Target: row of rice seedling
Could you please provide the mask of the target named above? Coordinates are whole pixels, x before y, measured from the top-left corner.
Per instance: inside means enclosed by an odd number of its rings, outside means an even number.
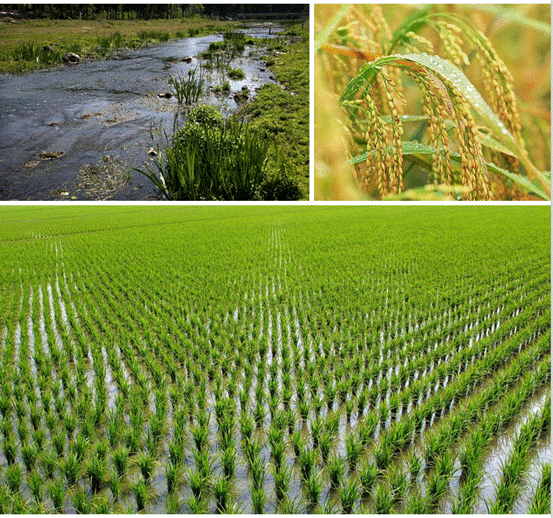
[[[313,207],[33,207],[3,207],[0,239],[11,254],[0,256],[3,297],[0,303],[1,368],[0,509],[4,512],[370,512],[474,512],[482,489],[484,460],[495,451],[491,443],[517,419],[532,424],[537,418],[525,418],[527,401],[550,385],[550,335],[549,252],[547,240],[536,239],[535,225],[549,225],[546,207],[512,207],[508,213],[497,207],[454,207],[432,212],[434,232],[423,239],[418,231],[428,223],[428,208]],[[539,400],[540,429],[530,424],[511,434],[514,453],[521,451],[494,480],[498,492],[489,496],[489,509],[511,509],[504,495],[531,491],[528,509],[543,509],[548,503],[544,482],[530,487],[531,478],[548,478],[531,445],[537,434],[547,442],[545,422],[550,402]],[[521,238],[515,243],[502,237],[516,230]],[[514,483],[506,475],[508,470],[518,473]],[[520,223],[531,219],[533,231]]]

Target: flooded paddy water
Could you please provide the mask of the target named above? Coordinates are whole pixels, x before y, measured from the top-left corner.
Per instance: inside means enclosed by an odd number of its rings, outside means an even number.
[[[133,170],[151,159],[147,151],[171,135],[175,124],[183,124],[187,110],[179,105],[174,97],[162,99],[158,96],[171,91],[168,81],[171,76],[187,77],[189,71],[200,71],[201,63],[197,56],[208,49],[210,43],[223,40],[221,34],[176,40],[134,51],[124,51],[104,61],[85,62],[16,76],[7,74],[0,76],[0,200],[80,200],[93,199],[138,200],[156,199],[157,191],[148,178]],[[224,115],[239,108],[233,95],[247,87],[250,100],[261,85],[273,81],[271,71],[265,65],[266,56],[263,48],[246,46],[245,51],[230,63],[232,67],[242,69],[246,77],[240,80],[228,79],[231,89],[228,95],[217,95],[211,90],[224,81],[219,72],[202,69],[204,92],[197,103],[215,105]],[[282,28],[269,23],[250,27],[244,31],[249,37],[268,38],[277,36]],[[192,56],[191,62],[182,61]]]

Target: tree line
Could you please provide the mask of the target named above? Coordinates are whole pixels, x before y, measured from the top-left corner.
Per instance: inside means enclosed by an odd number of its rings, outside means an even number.
[[[139,19],[143,20],[156,19],[168,19],[183,18],[200,15],[213,18],[238,18],[245,15],[266,14],[280,14],[287,15],[294,13],[307,16],[309,12],[309,4],[167,4],[144,4],[6,4],[0,5],[0,11],[21,18],[76,19],[93,20],[97,19],[118,20],[128,20]]]

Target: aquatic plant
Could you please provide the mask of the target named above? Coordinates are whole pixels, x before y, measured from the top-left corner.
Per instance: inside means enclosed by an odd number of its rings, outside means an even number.
[[[279,468],[275,467],[273,468],[274,490],[277,501],[280,501],[284,499],[290,487],[291,482],[292,478],[292,473],[290,469],[286,466],[281,465]]]
[[[340,499],[342,510],[344,514],[351,514],[354,510],[354,506],[360,496],[360,492],[357,484],[354,479],[350,479],[346,484],[342,485],[338,489],[338,494]]]
[[[56,479],[49,482],[48,488],[48,493],[53,502],[55,513],[63,513],[63,507],[66,496],[65,486],[62,479]]]
[[[92,506],[87,494],[83,489],[79,489],[72,495],[72,503],[76,513],[81,514],[91,514]]]
[[[204,90],[204,79],[202,78],[201,69],[189,70],[187,77],[177,76],[171,76],[169,80],[169,85],[173,87],[175,96],[179,105],[184,104],[188,106],[197,103]]]
[[[107,467],[105,461],[95,456],[85,461],[85,472],[87,477],[90,478],[91,485],[91,489],[92,493],[96,493],[100,490],[105,478],[107,471]]]
[[[541,478],[534,492],[532,502],[529,510],[529,514],[547,514],[551,512],[551,463],[546,463],[543,465]]]
[[[151,179],[166,197],[173,200],[199,200],[203,199],[222,200],[251,200],[259,198],[261,188],[266,177],[266,161],[270,143],[264,133],[246,122],[230,120],[223,123],[208,122],[202,123],[188,123],[173,136],[173,146],[166,147],[163,155],[153,162],[159,176],[148,166],[141,172]],[[258,424],[261,418],[262,407],[258,405],[256,414]]]
[[[245,73],[241,69],[237,68],[232,68],[230,67],[227,72],[227,74],[230,79],[237,80],[243,79],[245,77]]]
[[[213,486],[212,488],[216,506],[217,512],[224,514],[228,513],[230,508],[230,491],[231,487],[229,482],[227,478],[218,478],[213,482]]]

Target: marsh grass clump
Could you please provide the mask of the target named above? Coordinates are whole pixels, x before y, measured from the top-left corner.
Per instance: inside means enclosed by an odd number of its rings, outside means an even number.
[[[350,166],[354,168],[352,182],[363,195],[383,199],[412,199],[432,195],[447,199],[483,200],[531,198],[550,199],[550,180],[530,160],[523,135],[519,104],[516,100],[513,76],[490,41],[467,17],[458,15],[455,9],[434,9],[428,6],[413,12],[401,23],[398,18],[398,10],[390,17],[385,17],[383,11],[392,9],[375,5],[345,7],[337,13],[336,8],[318,7],[319,18],[326,21],[316,38],[318,81],[321,96],[336,95],[344,111],[345,136],[350,150]],[[322,126],[316,122],[318,139],[325,142]],[[317,112],[316,121],[323,115],[322,106]],[[399,24],[393,31],[389,18]]]
[[[168,83],[173,87],[175,96],[179,105],[184,104],[189,106],[197,102],[204,91],[204,80],[202,77],[200,67],[199,71],[196,69],[188,71],[188,76],[186,77],[176,76],[178,77],[171,76]]]
[[[193,110],[190,118],[183,128],[174,134],[171,146],[165,148],[164,156],[154,161],[158,174],[147,166],[145,171],[140,171],[150,178],[167,198],[174,200],[259,200],[267,176],[266,164],[271,142],[265,132],[247,122],[234,119],[222,120],[222,118],[211,116],[207,118],[196,116],[207,111],[201,106],[197,111]],[[262,408],[258,408],[256,414],[258,423],[260,422]]]
[[[237,80],[243,79],[245,77],[245,73],[241,69],[237,68],[229,68],[227,74],[230,79]]]

